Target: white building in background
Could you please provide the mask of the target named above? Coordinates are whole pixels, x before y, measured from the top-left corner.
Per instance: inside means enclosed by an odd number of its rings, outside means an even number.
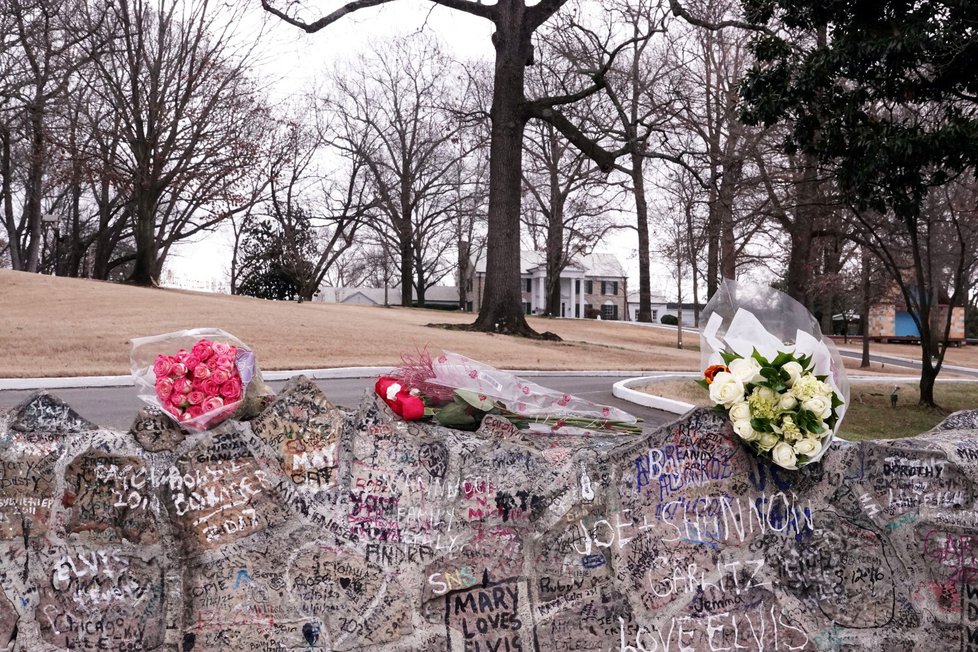
[[[557,316],[573,318],[597,318],[613,320],[627,319],[625,295],[627,283],[626,272],[617,257],[612,254],[592,254],[572,261],[560,275],[560,312]],[[542,314],[546,312],[546,268],[545,253],[536,251],[521,251],[521,276],[523,305],[525,314]],[[480,257],[471,267],[474,273],[466,282],[469,295],[466,310],[475,312],[479,310],[485,284],[486,264],[485,257]]]
[[[385,288],[337,287],[322,286],[314,296],[314,301],[328,303],[342,303],[356,305],[385,305]],[[458,308],[459,302],[458,288],[453,286],[433,286],[425,292],[426,307],[453,308]],[[401,299],[400,285],[386,289],[386,305],[400,305]],[[412,298],[417,304],[417,295]]]
[[[652,323],[662,323],[662,317],[669,315],[678,318],[679,304],[668,300],[664,295],[653,293],[651,297]],[[691,328],[695,326],[694,303],[682,303],[682,322],[684,326]],[[639,292],[628,292],[628,318],[632,321],[637,321],[637,315],[639,307]],[[700,312],[705,307],[701,303]]]

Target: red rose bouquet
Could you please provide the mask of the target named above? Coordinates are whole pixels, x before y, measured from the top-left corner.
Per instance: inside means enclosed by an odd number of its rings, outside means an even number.
[[[272,393],[261,380],[253,352],[233,336],[217,329],[196,329],[154,337],[133,339],[132,370],[137,385],[144,392],[139,395],[143,400],[164,410],[183,426],[199,431],[215,426],[239,412],[249,391],[255,396]],[[160,352],[176,348],[176,352],[172,354]]]

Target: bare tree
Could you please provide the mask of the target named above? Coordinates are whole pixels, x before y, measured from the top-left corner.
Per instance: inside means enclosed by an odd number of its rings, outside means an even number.
[[[246,172],[256,156],[256,142],[265,130],[265,114],[256,90],[246,75],[248,51],[235,48],[231,30],[238,21],[239,13],[218,12],[207,0],[176,1],[121,0],[106,6],[104,36],[112,44],[106,55],[94,59],[99,74],[92,86],[120,116],[118,142],[109,164],[113,178],[127,181],[127,216],[132,226],[135,248],[131,281],[143,285],[155,285],[169,248],[177,242],[210,229],[228,216],[228,204],[237,179]]]
[[[573,143],[594,160],[602,171],[610,171],[619,152],[610,152],[588,137],[561,112],[560,108],[598,91],[603,86],[607,67],[589,72],[589,79],[575,92],[560,96],[530,99],[525,96],[525,67],[533,62],[533,34],[565,5],[568,0],[543,0],[529,7],[524,0],[505,0],[489,5],[473,0],[433,0],[437,4],[491,21],[495,27],[493,42],[496,51],[492,106],[490,110],[491,126],[486,286],[478,318],[471,328],[517,334],[535,335],[523,316],[520,283],[520,211],[521,157],[524,128],[528,119],[537,118],[551,123]],[[354,0],[317,19],[306,20],[279,6],[274,0],[261,0],[264,9],[290,24],[313,34],[349,14],[362,9],[386,4],[393,0]]]
[[[52,121],[62,105],[78,69],[87,59],[85,52],[95,49],[91,29],[81,29],[75,24],[78,15],[83,14],[82,5],[74,0],[8,0],[3,7],[0,68],[4,75],[0,100],[0,174],[2,178],[3,218],[12,266],[19,270],[38,271],[43,247],[43,222],[46,178],[52,155]],[[21,214],[15,215],[14,197],[22,197]]]
[[[460,117],[458,90],[451,83],[454,66],[431,39],[415,38],[401,42],[388,52],[358,59],[352,72],[334,74],[332,96],[324,105],[335,118],[325,129],[328,138],[349,157],[363,161],[369,171],[381,219],[371,225],[388,242],[387,250],[395,253],[400,274],[401,302],[405,307],[413,304],[413,290],[417,292],[418,302],[423,306],[425,290],[456,267],[445,251],[458,245],[451,237],[451,224],[458,214],[460,197],[457,183],[459,162],[477,145],[459,138],[466,125]]]
[[[596,167],[589,157],[576,148],[549,122],[534,120],[528,124],[524,147],[524,195],[527,199],[523,220],[535,249],[544,252],[545,268],[545,295],[546,315],[561,316],[560,279],[562,272],[578,257],[590,253],[610,231],[620,227],[616,219],[617,194],[614,187],[609,187],[604,173]],[[529,76],[529,88],[539,95],[566,92],[566,87],[556,87],[567,80],[568,72],[557,69],[548,63],[536,66],[536,73]]]

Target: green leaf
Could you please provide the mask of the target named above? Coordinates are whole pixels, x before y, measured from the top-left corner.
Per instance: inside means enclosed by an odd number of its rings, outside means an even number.
[[[780,368],[785,364],[793,360],[793,355],[787,352],[781,352],[778,353],[778,354],[775,358],[770,364],[775,367]]]
[[[755,347],[752,352],[752,357],[756,360],[763,366],[769,366],[770,364],[768,360],[758,352],[758,351]]]
[[[773,430],[768,420],[764,419],[757,418],[753,418],[750,423],[753,429],[758,432],[772,432]]]
[[[695,382],[704,389],[709,390],[710,385],[709,384],[705,379],[701,379],[696,381]]]
[[[720,352],[721,357],[725,365],[729,366],[730,362],[737,359],[741,359],[741,356],[737,354],[723,351],[724,352]]]
[[[464,430],[475,430],[481,421],[481,413],[478,419],[472,413],[471,407],[458,401],[443,406],[435,414],[435,420],[441,425],[446,427]]]

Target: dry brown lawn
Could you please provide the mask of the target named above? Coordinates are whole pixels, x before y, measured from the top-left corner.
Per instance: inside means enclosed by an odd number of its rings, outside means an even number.
[[[128,374],[129,339],[195,327],[219,327],[232,333],[255,349],[261,366],[265,370],[397,364],[402,352],[452,350],[503,368],[597,370],[695,369],[698,365],[698,350],[675,350],[673,332],[606,322],[530,319],[537,331],[551,330],[564,338],[563,342],[533,341],[509,336],[451,331],[426,326],[430,323],[471,323],[472,315],[445,311],[266,301],[259,299],[174,290],[137,288],[115,284],[0,270],[0,377],[27,377]],[[696,342],[695,333],[687,341]]]
[[[921,359],[921,349],[919,345],[913,344],[886,344],[871,342],[870,349],[871,354],[893,355],[918,361]],[[978,367],[978,346],[964,346],[959,348],[949,347],[946,353],[944,364],[967,367]],[[861,352],[861,340],[853,337],[848,345],[840,341],[834,342],[839,349],[847,349]]]
[[[675,331],[613,322],[528,318],[537,331],[551,330],[563,338],[563,342],[534,341],[507,336],[453,331],[428,327],[430,323],[470,323],[473,315],[447,311],[268,301],[253,298],[163,289],[144,289],[103,282],[58,278],[0,269],[0,377],[29,377],[128,374],[129,339],[195,327],[219,327],[232,333],[255,349],[263,370],[395,365],[403,352],[452,350],[503,368],[569,370],[696,370],[699,366],[698,338],[694,330],[685,332],[686,349],[677,351]],[[908,373],[888,366],[883,372]]]

